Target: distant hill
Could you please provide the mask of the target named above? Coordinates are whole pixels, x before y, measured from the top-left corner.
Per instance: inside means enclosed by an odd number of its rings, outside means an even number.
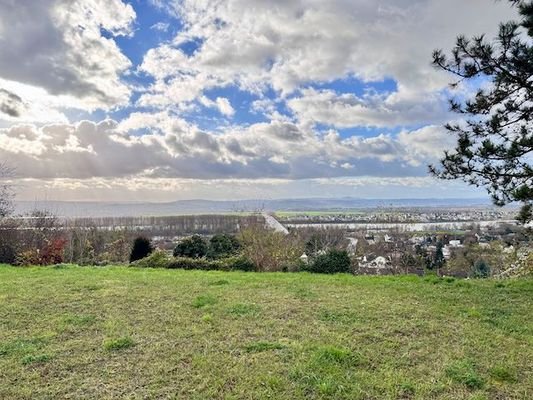
[[[207,214],[222,213],[270,211],[309,211],[363,209],[390,207],[482,207],[491,205],[490,201],[484,198],[474,199],[369,199],[347,198],[302,198],[298,199],[284,199],[268,200],[258,199],[231,201],[216,201],[200,199],[194,200],[182,200],[162,203],[136,202],[82,202],[60,201],[17,201],[15,205],[17,214],[23,214],[35,209],[50,211],[59,216],[69,217],[80,216],[98,217],[111,216],[154,216],[188,214]]]

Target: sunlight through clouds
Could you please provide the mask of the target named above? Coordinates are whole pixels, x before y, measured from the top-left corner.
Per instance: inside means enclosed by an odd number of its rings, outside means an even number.
[[[151,182],[189,179],[200,187],[220,190],[208,182],[247,182],[243,187],[261,190],[272,179],[291,182],[283,192],[290,197],[291,187],[318,187],[325,180],[332,196],[345,192],[340,180],[384,188],[384,195],[394,192],[395,182],[416,182],[427,177],[427,166],[454,144],[439,125],[450,119],[447,102],[450,78],[429,65],[433,48],[450,48],[457,33],[493,35],[499,21],[513,18],[516,12],[503,2],[487,4],[485,0],[459,1],[420,0],[336,1],[195,0],[135,2],[116,0],[46,0],[38,2],[24,0],[0,4],[0,159],[15,165],[19,179],[41,181],[22,195],[31,197],[54,182],[73,195],[99,180],[106,180],[106,196],[122,191],[126,182],[135,182],[140,193],[144,184],[147,198],[156,200],[169,194],[159,194]],[[438,183],[426,180],[416,193],[430,195]],[[471,89],[460,84],[455,95],[466,96]],[[235,190],[236,197],[251,194]],[[463,12],[454,13],[460,4]]]

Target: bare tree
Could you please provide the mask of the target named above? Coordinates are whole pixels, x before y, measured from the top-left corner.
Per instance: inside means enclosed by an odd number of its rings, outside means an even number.
[[[254,224],[247,227],[240,232],[238,237],[243,246],[242,250],[244,256],[254,263],[258,271],[267,272],[280,271],[286,268],[290,270],[296,266],[300,256],[304,250],[304,246],[296,235],[288,235],[265,228],[262,224]]]
[[[17,248],[18,244],[18,229],[17,222],[11,218],[7,218],[13,211],[12,201],[13,195],[13,190],[11,185],[7,183],[7,179],[12,176],[13,170],[5,164],[0,162],[0,263],[14,263],[16,259]]]
[[[4,163],[0,163],[0,218],[3,218],[9,215],[13,210],[13,205],[12,201],[13,197],[13,190],[12,186],[6,180],[11,177],[13,173],[13,169]]]

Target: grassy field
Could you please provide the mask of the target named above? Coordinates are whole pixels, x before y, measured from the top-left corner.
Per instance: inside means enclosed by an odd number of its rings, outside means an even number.
[[[403,277],[326,276],[305,274],[215,272],[139,269],[120,267],[92,268],[71,267],[53,268],[19,268],[0,266],[0,399],[104,399],[108,398],[267,399],[533,399],[533,281],[461,281],[450,279]]]

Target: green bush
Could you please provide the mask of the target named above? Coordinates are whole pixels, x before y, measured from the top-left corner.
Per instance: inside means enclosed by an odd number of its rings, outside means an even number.
[[[186,238],[179,243],[175,248],[173,254],[176,257],[180,257],[201,258],[207,256],[208,246],[206,242],[201,236],[197,235],[193,235],[192,237]]]
[[[236,237],[232,235],[222,234],[216,234],[210,239],[209,243],[209,247],[207,253],[207,257],[212,259],[216,259],[228,257],[236,254],[240,249],[240,244]]]
[[[169,268],[170,263],[173,261],[173,258],[165,252],[161,250],[156,250],[148,256],[130,264],[133,266],[143,268]]]
[[[254,264],[244,256],[234,256],[236,257],[231,257],[221,260],[224,262],[228,264],[230,270],[238,270],[247,272],[256,270],[256,268]]]
[[[196,259],[185,257],[176,257],[169,262],[167,268],[176,269],[181,269],[190,270],[194,269],[205,270],[216,270],[229,271],[233,270],[250,271],[255,271],[255,266],[250,261],[240,255],[239,257],[230,257],[218,260]]]
[[[491,272],[490,267],[487,262],[481,259],[479,259],[474,263],[473,270],[473,276],[476,278],[485,278],[489,277]]]
[[[342,250],[330,249],[327,253],[317,256],[311,264],[305,269],[308,271],[316,273],[326,273],[330,274],[339,273],[351,273],[351,262],[349,256],[347,252]]]
[[[173,257],[161,250],[156,250],[146,258],[131,263],[132,266],[142,268],[160,268],[173,269],[196,270],[214,270],[229,271],[233,270],[248,271],[255,271],[255,265],[244,257],[240,256],[229,257],[216,260],[210,260],[203,258]]]
[[[212,261],[205,259],[200,259],[185,257],[173,257],[168,264],[167,268],[174,269],[178,269],[191,270],[195,269],[202,270],[222,270],[220,261]]]

